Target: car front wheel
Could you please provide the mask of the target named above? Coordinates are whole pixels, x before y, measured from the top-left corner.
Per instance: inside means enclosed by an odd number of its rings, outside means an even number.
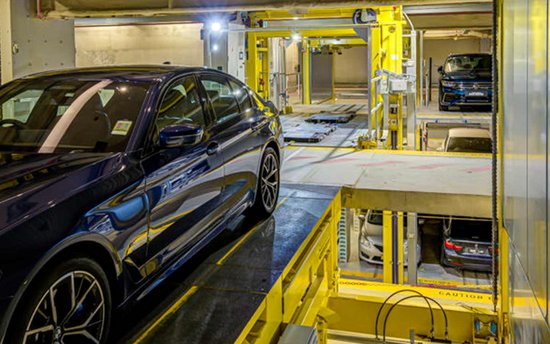
[[[86,258],[75,258],[64,261],[45,273],[30,287],[27,299],[17,313],[13,323],[13,330],[10,335],[12,343],[32,344],[41,343],[68,344],[73,343],[105,343],[107,339],[111,313],[111,298],[107,276],[99,265],[93,260]]]

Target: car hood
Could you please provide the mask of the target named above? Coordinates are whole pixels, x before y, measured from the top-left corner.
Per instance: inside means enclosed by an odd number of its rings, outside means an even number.
[[[447,73],[443,75],[442,80],[453,81],[467,81],[488,82],[492,82],[491,71],[479,70],[481,71],[458,72],[453,72]]]
[[[50,207],[65,199],[87,185],[114,172],[122,163],[122,153],[116,153],[103,154],[93,153],[41,154],[36,153],[0,153],[0,229],[5,228],[18,221],[31,216],[42,209]]]

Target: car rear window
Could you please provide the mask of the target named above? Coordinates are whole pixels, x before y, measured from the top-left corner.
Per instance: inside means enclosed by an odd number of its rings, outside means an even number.
[[[463,152],[486,153],[490,153],[492,150],[492,140],[489,138],[479,138],[457,137],[451,137],[448,142],[447,149],[448,152]]]
[[[487,242],[491,242],[491,234],[492,222],[487,220],[471,220],[453,219],[451,225],[451,231],[450,235],[453,239],[462,240],[466,240]]]

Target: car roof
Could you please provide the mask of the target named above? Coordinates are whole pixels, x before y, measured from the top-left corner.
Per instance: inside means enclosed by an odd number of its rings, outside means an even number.
[[[63,79],[68,78],[91,79],[91,80],[104,78],[122,81],[145,81],[162,82],[170,79],[176,76],[192,72],[202,71],[206,71],[224,74],[216,70],[203,67],[191,67],[172,65],[128,65],[124,66],[93,67],[81,68],[75,68],[51,71],[34,74],[25,77],[22,79],[28,79],[57,78]]]
[[[491,56],[491,54],[489,53],[452,53],[447,56],[450,57],[467,56]]]
[[[451,137],[464,137],[485,138],[491,138],[491,134],[490,134],[489,130],[485,129],[475,128],[453,128],[449,130],[448,136]]]

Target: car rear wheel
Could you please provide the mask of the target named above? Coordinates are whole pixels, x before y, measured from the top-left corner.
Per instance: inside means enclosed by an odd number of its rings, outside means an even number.
[[[86,258],[76,258],[62,262],[42,275],[41,279],[30,287],[28,298],[14,318],[14,328],[11,334],[11,343],[33,344],[38,343],[68,344],[73,343],[105,343],[107,339],[111,313],[111,298],[107,276],[99,265],[93,260]]]
[[[258,180],[255,201],[248,213],[249,215],[256,216],[261,218],[269,216],[276,208],[280,185],[280,167],[279,160],[276,153],[273,148],[269,147],[265,151],[261,162],[260,173],[258,176]]]
[[[449,107],[444,105],[439,104],[441,105],[439,105],[439,110],[442,111],[448,111]]]

